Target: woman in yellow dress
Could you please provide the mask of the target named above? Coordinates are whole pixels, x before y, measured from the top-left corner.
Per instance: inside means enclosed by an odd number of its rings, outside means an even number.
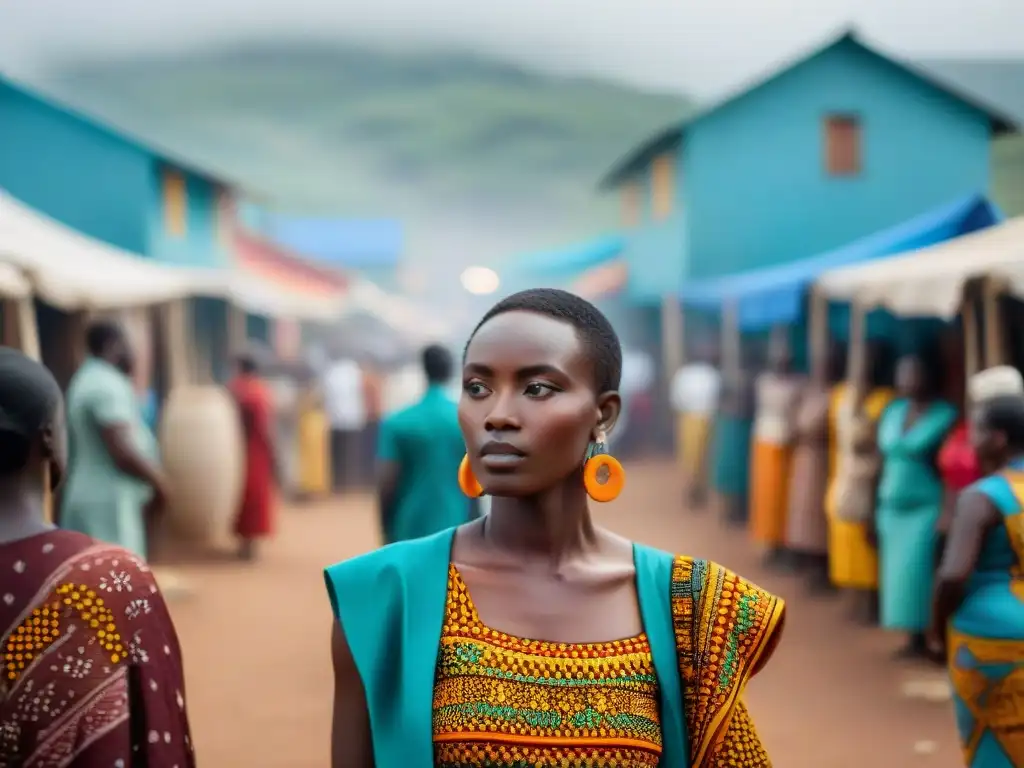
[[[768,358],[769,368],[758,376],[756,384],[756,397],[757,401],[751,462],[750,529],[753,540],[764,547],[768,565],[783,565],[785,551],[784,547],[796,414],[805,379],[792,371],[792,358],[787,329],[775,329],[769,343]]]
[[[300,383],[301,389],[299,397],[298,444],[299,465],[297,482],[299,495],[303,498],[317,498],[327,496],[332,486],[331,479],[330,428],[315,378],[310,371],[304,371]]]
[[[830,577],[833,585],[854,595],[854,610],[858,618],[866,622],[873,621],[878,587],[878,557],[868,527],[873,518],[877,483],[881,467],[876,441],[877,423],[886,407],[895,396],[895,391],[884,383],[891,368],[889,351],[881,345],[871,345],[868,350],[869,390],[866,394],[854,385],[834,402],[834,421],[838,448],[836,472],[830,484],[826,507],[829,525]]]

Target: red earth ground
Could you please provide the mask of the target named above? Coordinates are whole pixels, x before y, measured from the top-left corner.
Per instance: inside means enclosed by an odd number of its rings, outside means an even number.
[[[377,544],[372,500],[364,494],[282,510],[279,536],[267,545],[260,562],[183,565],[178,571],[194,591],[171,602],[185,656],[190,714],[200,768],[328,768],[332,687],[329,648],[330,613],[320,570],[329,563],[364,552]],[[751,684],[747,700],[776,768],[954,768],[961,766],[950,705],[907,696],[906,685],[941,680],[941,672],[888,660],[899,639],[847,622],[842,604],[834,598],[811,598],[794,578],[767,573],[743,531],[722,526],[710,512],[685,511],[681,486],[670,464],[651,462],[630,467],[626,490],[617,502],[597,507],[598,518],[618,532],[663,549],[715,559],[785,597],[790,607],[785,637],[769,667]]]

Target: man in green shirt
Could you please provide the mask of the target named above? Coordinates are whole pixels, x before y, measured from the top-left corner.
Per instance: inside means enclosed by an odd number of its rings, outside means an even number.
[[[377,455],[377,485],[384,542],[388,543],[426,536],[467,521],[470,514],[470,501],[460,490],[457,479],[458,467],[465,453],[465,446],[458,423],[457,405],[446,390],[452,377],[454,364],[451,354],[443,347],[432,345],[423,350],[422,361],[428,388],[421,400],[413,405],[389,415],[381,422]]]

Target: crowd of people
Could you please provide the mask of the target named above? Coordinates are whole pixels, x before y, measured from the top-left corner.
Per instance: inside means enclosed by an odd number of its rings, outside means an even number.
[[[357,484],[376,488],[384,547],[325,569],[325,585],[335,619],[331,643],[335,687],[332,763],[336,768],[429,766],[660,766],[664,768],[763,767],[771,764],[743,700],[747,684],[769,661],[784,631],[784,601],[718,564],[625,540],[595,523],[589,505],[615,500],[627,480],[611,437],[623,411],[623,349],[608,320],[587,301],[564,291],[536,288],[496,303],[471,333],[460,367],[442,346],[421,352],[425,388],[386,415],[358,369],[339,356],[318,377],[295,376],[291,394],[255,354],[242,355],[230,387],[244,436],[246,477],[235,526],[244,559],[274,527],[275,502],[286,483],[320,493]],[[841,353],[813,361],[809,374],[798,373],[785,333],[768,342],[764,370],[721,371],[715,344],[702,344],[671,384],[690,508],[716,498],[728,523],[746,525],[772,567],[800,572],[815,591],[839,588],[857,596],[858,614],[909,636],[904,654],[941,660],[949,666],[966,765],[976,768],[1024,766],[1019,682],[1024,649],[1024,380],[1014,367],[992,368],[973,377],[958,398],[942,386],[943,367],[929,346],[889,366],[876,346],[863,382],[844,382]],[[159,586],[147,563],[150,522],[173,495],[131,380],[134,361],[125,334],[115,323],[96,323],[87,334],[88,355],[64,394],[48,369],[11,349],[0,349],[0,611],[4,663],[0,688],[0,766],[193,766],[180,647]],[[290,470],[282,467],[282,435],[289,435],[297,456]],[[282,425],[282,402],[294,404],[298,418]],[[53,521],[45,512],[50,493],[57,494]]]
[[[771,335],[760,371],[750,355],[737,370],[722,371],[714,344],[699,346],[696,359],[676,372],[671,390],[679,424],[680,463],[694,498],[701,499],[710,487],[727,521],[745,525],[753,542],[763,549],[768,567],[802,575],[812,591],[846,593],[855,618],[907,636],[899,658],[930,660],[949,666],[966,764],[973,767],[1024,765],[1024,749],[1015,734],[1024,726],[1024,712],[1015,697],[1024,660],[1024,590],[1018,581],[1024,561],[1024,537],[1019,526],[1024,492],[1020,430],[1024,428],[1024,380],[1016,367],[993,367],[964,380],[936,338],[926,338],[905,354],[893,357],[883,343],[869,344],[861,382],[846,379],[846,353],[837,345],[806,374],[794,368],[788,328]]]

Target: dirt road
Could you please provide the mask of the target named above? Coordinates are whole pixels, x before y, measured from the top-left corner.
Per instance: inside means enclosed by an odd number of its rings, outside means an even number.
[[[328,641],[331,617],[320,574],[324,565],[375,547],[376,535],[370,498],[354,498],[285,511],[279,537],[267,548],[263,561],[250,566],[233,563],[186,567],[180,571],[197,589],[195,595],[171,604],[186,657],[189,705],[200,768],[327,768],[331,685]],[[654,546],[718,560],[788,599],[789,615],[786,635],[771,665],[752,683],[748,701],[777,768],[954,768],[961,767],[950,706],[907,697],[903,690],[908,682],[939,677],[936,672],[890,662],[888,657],[898,641],[879,632],[857,628],[845,620],[836,600],[808,598],[796,581],[765,573],[742,531],[722,527],[708,514],[683,511],[681,489],[669,465],[630,467],[629,482],[621,500],[598,509],[601,520],[619,532]]]

